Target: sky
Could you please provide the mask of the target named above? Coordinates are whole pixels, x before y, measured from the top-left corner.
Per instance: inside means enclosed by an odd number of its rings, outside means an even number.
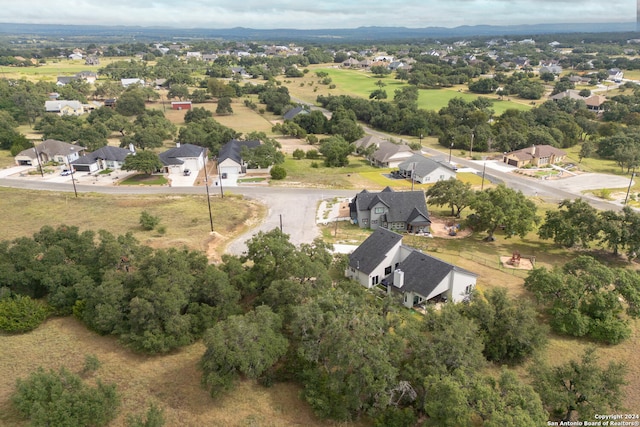
[[[465,25],[508,25],[554,23],[572,23],[635,22],[639,0],[483,0],[236,0],[26,0],[0,0],[0,22],[15,23],[85,25],[165,26],[179,28],[220,28],[244,27],[258,29],[322,29],[355,28],[365,26],[378,26],[420,28],[436,26],[449,28]]]

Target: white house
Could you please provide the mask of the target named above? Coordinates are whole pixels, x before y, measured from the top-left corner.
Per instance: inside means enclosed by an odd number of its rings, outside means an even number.
[[[413,179],[413,181],[422,184],[429,183],[456,178],[456,171],[447,165],[419,154],[414,154],[413,156],[398,165],[400,174],[406,178]]]
[[[53,161],[63,164],[77,160],[80,156],[84,155],[86,148],[58,140],[48,139],[33,148],[26,149],[16,155],[15,158],[16,165],[22,165],[37,166]]]
[[[137,84],[137,85],[144,86],[145,82],[143,79],[137,78],[125,78],[121,79],[121,85],[125,88],[129,87],[129,86]]]
[[[377,167],[390,168],[394,168],[409,158],[414,154],[409,146],[402,144],[396,144],[386,141],[380,142],[376,151],[371,155],[369,157],[370,162]]]
[[[62,116],[67,115],[73,115],[78,116],[84,114],[84,105],[80,101],[74,100],[52,100],[48,101],[45,101],[45,112],[58,114]]]
[[[368,289],[380,287],[389,294],[400,294],[404,305],[409,308],[430,303],[449,301],[462,302],[471,294],[476,285],[477,274],[448,263],[410,247],[403,245],[401,235],[383,228],[377,228],[349,257],[349,264],[345,272],[346,277],[355,280]]]
[[[220,148],[218,159],[218,168],[222,179],[226,179],[227,177],[237,179],[237,177],[246,173],[247,171],[246,163],[241,157],[242,148],[252,149],[260,145],[260,141],[258,140],[244,141],[233,139]]]
[[[207,161],[207,150],[206,148],[191,144],[182,144],[177,142],[175,147],[159,154],[159,157],[164,166],[166,173],[173,174],[181,174],[187,169],[194,172],[200,171],[205,165]]]
[[[94,172],[107,169],[116,170],[121,169],[125,159],[129,155],[133,154],[132,147],[129,149],[111,146],[104,146],[91,153],[86,154],[71,163],[75,171],[82,172]]]

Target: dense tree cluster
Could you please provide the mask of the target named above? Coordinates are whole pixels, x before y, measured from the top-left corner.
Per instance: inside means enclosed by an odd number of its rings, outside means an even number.
[[[550,324],[553,330],[565,334],[579,337],[586,336],[596,340],[612,344],[616,344],[629,337],[631,332],[628,321],[623,315],[626,303],[628,316],[638,317],[637,307],[640,300],[640,276],[637,272],[621,269],[612,269],[587,256],[580,256],[558,268],[551,270],[544,268],[535,268],[525,280],[525,288],[533,293],[540,305],[546,310],[550,317]]]
[[[573,201],[565,200],[559,204],[559,210],[547,211],[545,219],[538,232],[540,237],[544,239],[552,239],[557,244],[568,248],[575,247],[589,248],[594,242],[608,247],[615,256],[624,251],[628,259],[635,259],[640,252],[640,214],[628,206],[623,207],[622,211],[614,211],[610,210],[598,211],[583,200],[577,199]]]
[[[247,253],[241,257],[225,255],[219,268],[209,264],[202,254],[177,249],[155,250],[141,246],[129,235],[115,237],[107,233],[80,232],[75,227],[44,228],[33,237],[4,242],[0,252],[1,286],[17,294],[43,298],[60,313],[73,313],[97,333],[118,335],[123,343],[144,353],[164,353],[203,336],[206,349],[201,359],[202,383],[215,395],[233,387],[236,377],[254,378],[265,385],[277,380],[296,380],[304,386],[303,396],[321,416],[345,421],[368,415],[380,425],[391,420],[425,418],[435,425],[472,425],[480,420],[491,426],[510,418],[528,423],[547,418],[537,395],[506,369],[497,380],[479,373],[489,359],[506,363],[519,363],[543,344],[538,335],[540,330],[529,310],[497,291],[475,296],[468,306],[450,304],[419,319],[402,310],[393,297],[376,298],[354,282],[330,279],[330,270],[344,271],[344,262],[335,259],[321,240],[295,247],[279,229],[259,233],[247,242]],[[457,411],[444,411],[444,394],[462,405]]]

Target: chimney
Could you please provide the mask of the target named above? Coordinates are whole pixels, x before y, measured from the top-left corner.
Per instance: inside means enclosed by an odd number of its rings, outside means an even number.
[[[404,283],[404,273],[401,269],[397,269],[394,271],[393,282],[394,286],[399,289],[403,287]]]
[[[536,152],[536,148],[535,145],[532,145],[531,154],[533,156],[535,156]]]
[[[181,145],[179,141],[176,141],[176,146],[178,149]]]

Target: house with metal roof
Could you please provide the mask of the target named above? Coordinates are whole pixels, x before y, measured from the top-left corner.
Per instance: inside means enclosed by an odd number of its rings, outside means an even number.
[[[349,256],[349,264],[345,272],[346,277],[355,280],[368,289],[379,288],[389,294],[396,294],[401,296],[403,304],[407,307],[423,306],[428,303],[451,301],[460,302],[469,297],[476,285],[477,275],[474,273],[402,244],[402,235],[383,228],[378,228],[357,248]]]
[[[425,196],[423,191],[409,191],[397,192],[388,187],[380,192],[375,193],[364,190],[356,195],[349,204],[351,220],[362,228],[376,229],[380,227],[386,228],[391,230],[404,231],[412,233],[428,232],[431,224],[426,204]]]
[[[411,179],[415,182],[422,184],[435,182],[445,180],[456,177],[456,171],[449,165],[426,157],[420,154],[415,154],[411,157],[398,165],[400,175],[406,178]]]

